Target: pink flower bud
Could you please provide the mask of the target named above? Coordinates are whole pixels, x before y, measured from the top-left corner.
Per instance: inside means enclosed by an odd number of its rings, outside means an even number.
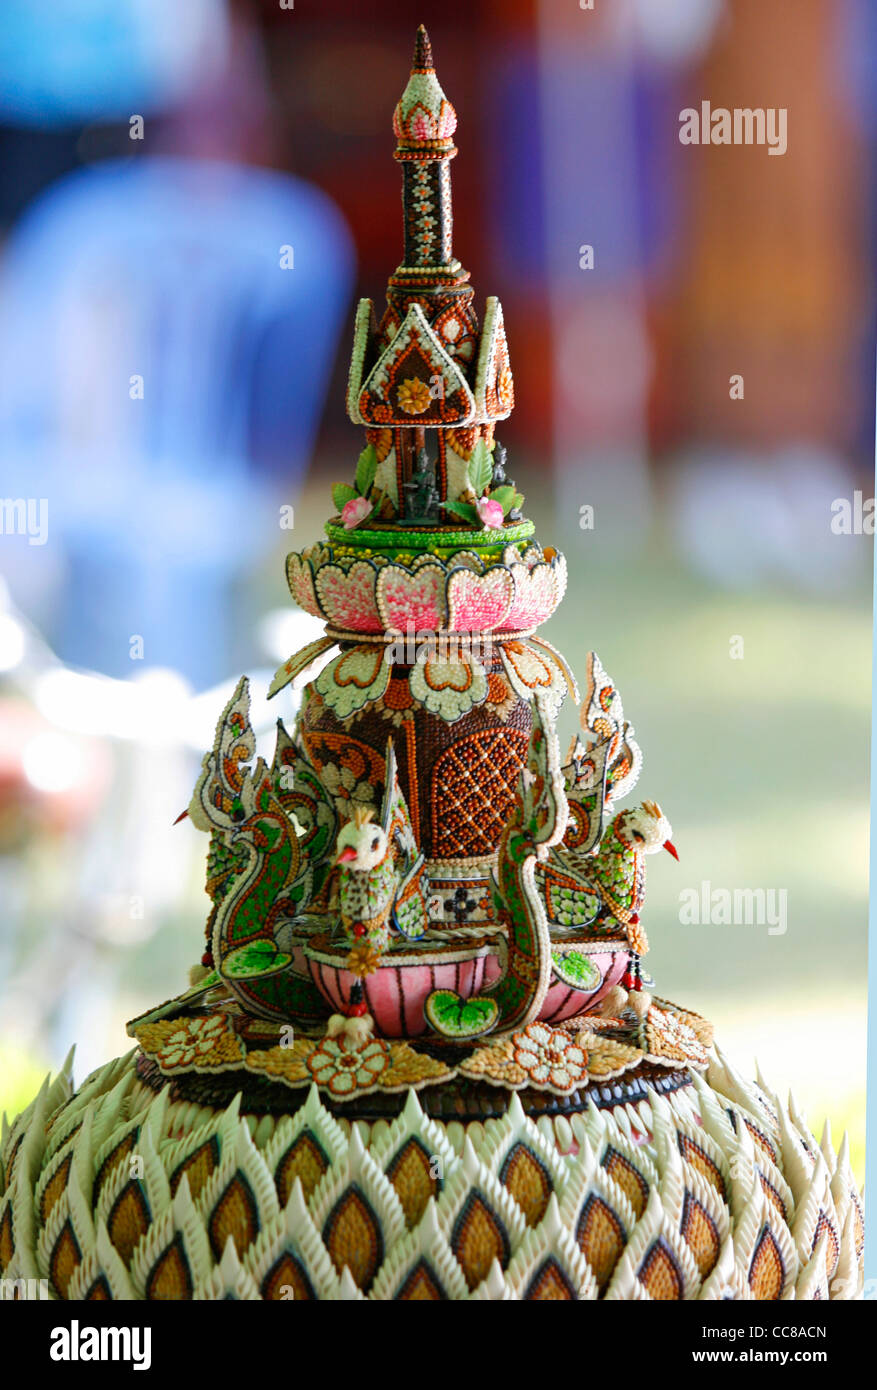
[[[500,503],[483,495],[475,504],[477,515],[485,527],[500,527],[503,523],[503,510]]]
[[[352,529],[368,516],[373,509],[371,501],[364,497],[356,497],[349,500],[344,506],[341,512],[341,518],[345,529]]]

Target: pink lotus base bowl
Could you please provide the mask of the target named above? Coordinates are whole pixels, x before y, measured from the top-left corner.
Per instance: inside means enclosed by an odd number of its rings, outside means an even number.
[[[423,1006],[434,990],[451,990],[466,999],[483,991],[500,978],[502,966],[497,946],[483,945],[426,952],[405,951],[393,955],[362,981],[365,1002],[379,1035],[390,1038],[419,1036],[428,1030]],[[629,963],[629,952],[609,947],[588,953],[588,957],[603,977],[597,988],[585,993],[553,978],[539,1018],[554,1025],[580,1014],[594,1010],[613,986],[619,983]],[[311,977],[324,999],[335,1012],[346,1012],[357,977],[343,967],[346,955],[309,944],[304,952]]]

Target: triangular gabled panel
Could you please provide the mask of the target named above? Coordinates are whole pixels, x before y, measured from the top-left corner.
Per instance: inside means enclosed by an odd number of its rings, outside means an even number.
[[[411,305],[399,330],[378,358],[359,397],[358,406],[361,423],[379,426],[416,426],[437,427],[466,424],[474,420],[475,408],[474,397],[461,371],[444,350],[430,327],[420,306],[416,303]]]
[[[475,389],[476,417],[479,422],[484,423],[504,419],[510,415],[514,405],[514,389],[501,304],[496,297],[490,296],[487,301],[477,366]]]

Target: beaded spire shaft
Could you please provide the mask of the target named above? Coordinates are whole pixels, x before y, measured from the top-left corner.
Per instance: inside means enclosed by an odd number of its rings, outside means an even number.
[[[452,210],[450,160],[458,153],[453,141],[457,120],[455,108],[448,100],[437,79],[427,30],[421,25],[417,32],[411,75],[394,112],[393,127],[398,143],[393,157],[402,164],[403,178],[402,198],[404,239],[403,260],[391,283],[404,283],[413,276],[423,283],[425,277],[437,284],[455,283],[460,277],[461,268],[452,253]]]

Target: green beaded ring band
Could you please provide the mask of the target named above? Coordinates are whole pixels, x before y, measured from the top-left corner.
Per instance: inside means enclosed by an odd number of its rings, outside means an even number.
[[[535,534],[535,526],[532,521],[526,520],[513,525],[496,528],[469,529],[457,527],[437,528],[421,531],[399,529],[367,529],[359,526],[354,530],[348,530],[332,520],[324,524],[326,533],[331,543],[358,549],[384,550],[403,552],[420,551],[432,553],[439,557],[470,549],[484,550],[497,549],[529,539]]]

